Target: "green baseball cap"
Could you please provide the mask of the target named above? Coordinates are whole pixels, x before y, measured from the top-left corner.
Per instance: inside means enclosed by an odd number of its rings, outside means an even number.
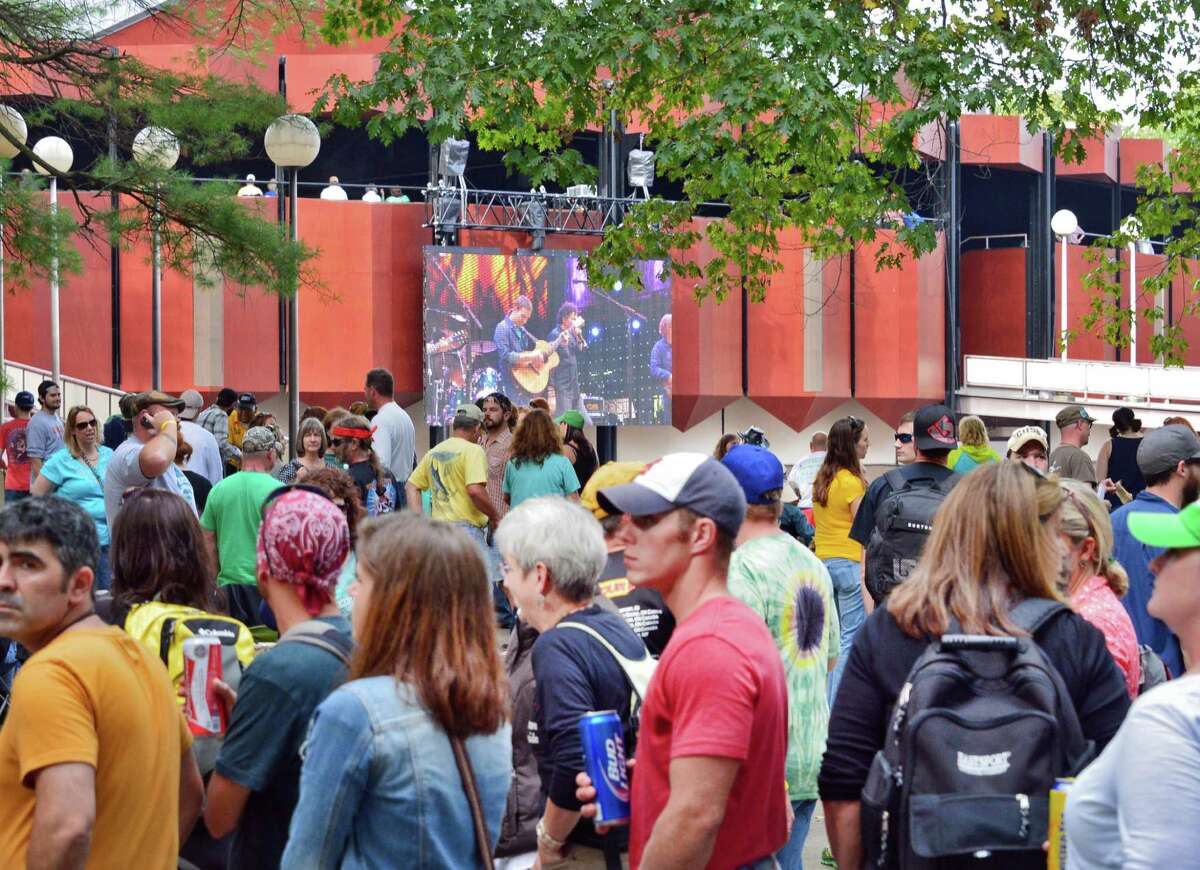
[[[1200,547],[1200,503],[1192,503],[1178,513],[1167,514],[1161,513],[1139,512],[1131,513],[1128,518],[1128,528],[1133,537],[1141,542],[1151,546],[1172,549],[1187,549]]]
[[[584,416],[580,411],[572,409],[565,412],[554,421],[560,424],[565,423],[569,426],[580,429],[584,428],[586,422]]]

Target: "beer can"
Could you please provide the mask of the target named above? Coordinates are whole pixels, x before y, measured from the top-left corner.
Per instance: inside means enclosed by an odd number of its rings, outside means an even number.
[[[1074,777],[1057,779],[1049,795],[1049,851],[1046,870],[1067,870],[1067,841],[1064,823],[1064,813],[1069,789],[1074,781]]]
[[[198,736],[223,735],[227,729],[226,712],[214,689],[214,682],[222,677],[221,641],[214,637],[195,636],[185,639],[182,646],[184,665],[183,677],[185,688],[185,715],[192,733]]]
[[[596,788],[597,813],[594,820],[596,824],[613,825],[628,824],[630,817],[630,789],[623,742],[623,731],[618,714],[613,710],[586,713],[580,718],[579,727],[585,770]]]

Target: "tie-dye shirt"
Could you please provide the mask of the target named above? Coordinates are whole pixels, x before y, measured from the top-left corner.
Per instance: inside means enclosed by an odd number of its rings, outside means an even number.
[[[837,656],[839,645],[839,627],[828,570],[812,552],[784,533],[751,539],[737,547],[731,559],[728,576],[729,590],[764,619],[782,655],[788,689],[789,720],[787,764],[787,781],[791,801],[817,798],[817,779],[826,742],[829,714],[826,690],[829,662]]]

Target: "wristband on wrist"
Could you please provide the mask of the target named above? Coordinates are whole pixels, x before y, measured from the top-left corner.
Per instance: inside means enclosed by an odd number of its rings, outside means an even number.
[[[159,426],[159,431],[166,431],[169,426],[175,421],[171,420],[164,420]]]
[[[555,852],[562,852],[565,848],[566,842],[555,839],[547,832],[544,824],[544,820],[539,819],[535,829],[539,847]]]

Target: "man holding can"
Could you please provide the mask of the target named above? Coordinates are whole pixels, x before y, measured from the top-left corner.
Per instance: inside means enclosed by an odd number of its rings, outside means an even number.
[[[704,454],[676,453],[650,464],[633,482],[600,490],[599,502],[609,513],[625,515],[620,529],[629,581],[638,587],[658,589],[678,623],[661,658],[642,707],[636,770],[632,785],[630,847],[631,867],[772,868],[772,855],[788,840],[789,810],[785,781],[787,738],[787,688],[779,652],[762,618],[730,594],[727,584],[728,563],[747,508],[742,489],[729,469]],[[591,802],[595,791],[581,775],[579,798]],[[583,809],[594,816],[594,804]]]
[[[203,787],[191,746],[192,738],[180,712],[167,670],[158,658],[118,628],[105,625],[95,613],[93,587],[100,549],[94,521],[79,505],[53,495],[18,502],[0,513],[0,636],[15,639],[33,653],[13,682],[12,706],[0,735],[0,867],[176,867],[180,844],[191,830],[202,805]]]

